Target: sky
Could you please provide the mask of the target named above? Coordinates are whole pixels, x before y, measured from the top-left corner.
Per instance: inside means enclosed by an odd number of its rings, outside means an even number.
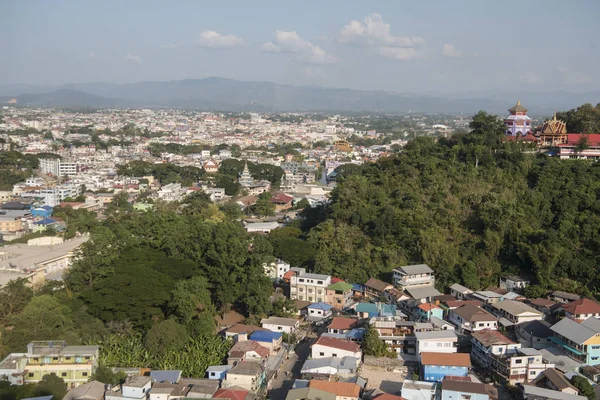
[[[600,23],[600,0],[458,1],[374,1],[333,0],[273,1],[180,1],[126,0],[52,1],[0,0],[0,83],[60,84],[78,82],[123,82],[193,79],[215,76],[243,80],[416,93],[477,93],[489,90],[567,91],[576,92],[600,90]]]

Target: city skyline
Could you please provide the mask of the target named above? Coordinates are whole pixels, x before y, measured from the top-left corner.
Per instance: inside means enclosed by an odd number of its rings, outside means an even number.
[[[0,48],[6,61],[0,67],[0,84],[28,83],[52,85],[75,82],[108,82],[163,81],[217,76],[242,80],[265,81],[296,85],[313,85],[368,90],[432,93],[477,92],[500,89],[529,91],[560,90],[577,92],[599,90],[600,83],[594,75],[594,67],[600,60],[597,38],[600,30],[593,21],[600,5],[591,1],[573,3],[532,1],[527,3],[507,2],[488,4],[473,2],[422,4],[373,2],[363,3],[331,1],[324,4],[287,3],[285,8],[267,1],[229,5],[183,2],[169,6],[156,2],[108,2],[83,4],[67,1],[48,3],[26,1],[0,5]]]

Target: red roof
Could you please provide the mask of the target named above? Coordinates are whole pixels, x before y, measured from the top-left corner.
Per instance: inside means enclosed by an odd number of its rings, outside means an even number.
[[[588,144],[591,146],[595,146],[600,145],[600,134],[567,134],[567,142],[566,146],[569,146],[576,145],[582,136],[587,136],[588,140]],[[558,145],[561,146],[565,146],[564,144],[562,145]]]
[[[432,311],[430,310],[441,308],[433,304],[429,303],[424,303],[426,304],[421,304],[417,307],[420,308],[421,310],[428,311]]]
[[[229,355],[244,355],[248,352],[252,351],[257,353],[260,357],[265,359],[269,356],[270,352],[266,347],[264,347],[257,342],[253,340],[249,340],[247,341],[243,341],[235,343],[229,351]]]
[[[331,277],[331,283],[333,284],[339,282],[346,282],[343,279],[335,277]]]
[[[351,329],[357,324],[357,320],[351,318],[339,317],[334,317],[328,327],[330,329],[339,329],[346,330]]]
[[[270,200],[271,202],[278,203],[283,203],[285,204],[290,202],[293,200],[293,196],[289,196],[284,193],[276,193]]]
[[[352,341],[322,336],[321,336],[314,345],[322,345],[322,346],[335,348],[352,352],[360,352],[360,346]]]
[[[235,400],[245,400],[246,396],[250,393],[248,391],[244,390],[221,389],[218,389],[213,396],[213,398],[219,398]]]
[[[290,270],[286,272],[283,277],[284,280],[291,280],[291,278],[295,273],[295,271],[291,270]]]
[[[338,397],[345,397],[358,398],[360,395],[360,387],[356,383],[348,382],[339,382],[320,380],[312,379],[309,383],[309,387],[324,391],[330,393],[334,394]]]
[[[600,304],[592,300],[585,298],[580,299],[561,306],[567,312],[574,315],[585,314],[591,314],[600,313]]]

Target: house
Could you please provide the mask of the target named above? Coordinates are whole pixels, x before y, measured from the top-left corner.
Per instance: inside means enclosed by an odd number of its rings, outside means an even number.
[[[270,353],[269,349],[252,340],[246,341],[239,341],[232,346],[228,353],[228,364],[233,365],[238,362],[247,360],[248,361],[252,361],[261,362],[267,359]]]
[[[302,367],[301,372],[303,379],[311,379],[323,377],[328,379],[332,376],[355,376],[360,365],[361,360],[353,357],[325,357],[321,358],[307,360]]]
[[[584,364],[591,365],[600,365],[600,320],[594,318],[590,318],[578,324],[575,320],[568,318],[564,318],[550,327],[554,335],[549,338],[552,343],[563,350],[568,356],[575,359]]]
[[[332,314],[333,306],[329,304],[321,302],[313,303],[307,307],[307,315],[309,321],[319,321],[327,318],[333,315]]]
[[[401,391],[402,397],[408,400],[431,400],[436,398],[437,386],[439,385],[435,382],[417,381],[409,380],[407,379],[402,383],[402,387]],[[450,399],[453,400],[467,400],[465,399]]]
[[[492,361],[491,368],[494,373],[498,376],[499,380],[508,384],[512,385],[528,383],[538,377],[542,372],[548,368],[554,368],[554,364],[548,364],[544,362],[542,353],[537,350],[530,348],[517,348],[512,351],[501,354],[491,354]]]
[[[206,173],[213,174],[218,172],[219,165],[218,164],[215,160],[211,159],[207,161],[202,165]]]
[[[105,384],[98,381],[95,380],[82,384],[73,389],[69,390],[65,396],[62,400],[103,400],[105,393]]]
[[[169,383],[160,383],[158,382],[153,384],[147,400],[178,400],[187,395],[190,389],[189,387],[182,385],[175,384]]]
[[[357,319],[342,317],[334,317],[330,323],[327,328],[329,333],[341,334],[346,332],[357,327],[358,323]]]
[[[435,280],[434,272],[427,264],[420,264],[416,265],[412,265],[400,267],[393,270],[394,285],[402,289],[412,286],[421,286],[425,285],[430,286],[434,286]]]
[[[495,330],[487,329],[483,330],[472,332],[471,343],[472,341],[471,352],[471,357],[475,362],[485,368],[488,368],[492,363],[492,355],[499,355],[512,352],[521,347],[521,343],[515,343],[501,333]]]
[[[360,318],[371,318],[377,316],[396,316],[401,311],[397,311],[396,307],[393,305],[378,302],[376,303],[368,303],[362,302],[356,305],[355,311]],[[405,314],[403,318],[406,318]]]
[[[352,302],[353,286],[345,282],[336,282],[326,288],[326,302],[331,305],[338,310],[342,310],[348,307]]]
[[[457,283],[456,283],[450,286],[450,294],[459,300],[465,300],[469,298],[469,297],[473,292],[472,290],[468,288]]]
[[[405,321],[404,318],[398,317],[372,317],[369,322],[379,334],[379,338],[384,341],[390,350],[400,354],[405,354],[416,355],[416,344],[417,340],[415,335],[416,329],[416,322],[412,321]]]
[[[530,305],[537,310],[543,313],[545,317],[551,315],[553,310],[557,305],[556,303],[550,300],[543,298],[535,298],[537,299],[533,299],[529,300],[529,305]]]
[[[536,320],[543,320],[543,313],[524,303],[512,300],[505,300],[501,302],[493,304],[492,307],[498,317],[507,319],[514,324],[519,324],[525,322]]]
[[[230,389],[223,388],[216,391],[212,398],[217,399],[240,400],[250,400],[256,397],[247,390],[243,390],[240,386],[240,388],[228,388]]]
[[[244,227],[248,233],[262,233],[266,234],[275,229],[279,228],[279,223],[273,221],[271,222],[244,222]]]
[[[440,318],[433,316],[432,316],[429,321],[432,325],[435,331],[436,330],[455,330],[455,326],[448,322]]]
[[[275,211],[285,211],[291,209],[293,206],[293,202],[294,198],[284,193],[279,192],[271,197],[270,201],[275,207]]]
[[[362,351],[359,345],[351,341],[321,336],[311,347],[311,355],[313,359],[332,357],[337,357],[341,358],[346,357],[352,357],[362,359]]]
[[[261,320],[262,327],[267,329],[273,332],[279,332],[292,333],[296,331],[299,327],[299,320],[294,318],[269,317]]]
[[[545,387],[549,389],[573,395],[579,395],[579,390],[572,385],[562,372],[559,371],[554,368],[548,368],[540,374],[540,376],[531,382],[534,385],[541,387]]]
[[[442,308],[432,303],[424,303],[418,305],[414,310],[413,314],[413,318],[417,321],[421,321],[423,320],[427,321],[434,317],[439,319],[443,319],[444,312]]]
[[[341,382],[318,380],[311,380],[309,383],[309,388],[318,389],[328,393],[335,394],[337,400],[359,400],[361,390],[360,386],[355,383],[349,382]]]
[[[561,306],[564,313],[566,317],[579,321],[585,320],[590,317],[600,318],[600,305],[598,302],[585,298],[581,298],[583,299],[576,300]]]
[[[500,277],[499,288],[508,291],[522,291],[529,283],[529,282],[517,276],[513,275],[505,275]]]
[[[272,352],[278,352],[282,345],[282,332],[276,332],[268,331],[259,330],[261,331],[256,331],[250,334],[248,338],[252,341],[255,341]]]
[[[422,376],[423,380],[440,382],[447,376],[453,376],[466,377],[471,367],[470,357],[468,353],[453,353],[427,352],[422,352],[421,354]]]
[[[596,366],[583,366],[581,369],[581,373],[586,377],[592,381],[597,383],[600,382],[600,367]]]
[[[105,391],[105,400],[143,400],[147,399],[152,386],[152,379],[148,376],[139,376],[136,375],[132,376],[128,376],[118,392],[110,391]]]
[[[211,366],[207,368],[207,371],[208,379],[215,380],[221,380],[225,379],[227,371],[233,367],[233,365],[220,365],[218,366]]]
[[[466,304],[458,308],[448,311],[448,320],[456,326],[459,332],[467,334],[476,331],[486,329],[498,329],[498,318],[484,310],[471,304]]]
[[[441,384],[441,400],[498,400],[498,395],[497,390],[494,386],[488,385],[478,382],[460,380],[444,379]]]
[[[384,296],[385,291],[393,288],[393,285],[382,281],[375,278],[371,278],[364,284],[365,288],[365,295],[374,298],[379,298]]]
[[[174,384],[178,383],[181,378],[181,370],[150,370],[150,376],[153,382],[154,383],[158,382],[159,383],[170,383]]]
[[[312,302],[326,302],[326,288],[331,285],[331,277],[327,275],[307,273],[304,268],[292,268],[293,273],[290,280],[290,298],[294,300],[304,300]]]
[[[212,398],[220,386],[219,380],[202,378],[182,378],[179,383],[180,386],[184,386],[187,390],[186,398]]]
[[[303,387],[301,388],[296,388],[289,390],[286,396],[285,400],[336,400],[336,396],[335,393],[330,393],[319,389],[308,387]]]
[[[256,331],[268,331],[268,329],[252,325],[236,324],[224,331],[225,338],[229,337],[234,338],[235,341],[241,341],[248,340],[249,335]]]
[[[226,377],[222,383],[222,387],[226,388],[234,386],[242,388],[252,392],[256,392],[266,384],[266,374],[262,364],[248,361],[241,361],[234,366],[234,367],[227,371]]]
[[[567,303],[581,299],[579,295],[561,291],[555,291],[548,296],[549,300],[559,303]]]
[[[35,341],[28,344],[26,353],[10,353],[0,364],[0,376],[6,376],[11,383],[18,385],[39,382],[43,376],[52,373],[63,379],[69,388],[73,388],[89,381],[97,366],[99,354],[99,346],[68,346],[65,341],[57,340],[53,341]]]
[[[453,353],[457,353],[457,345],[458,339],[457,335],[454,331],[446,330],[444,331],[419,331],[415,332],[416,342],[416,354],[420,354],[424,352]]]
[[[290,264],[282,260],[279,259],[275,262],[264,264],[263,266],[265,273],[268,277],[277,282],[283,281],[285,275],[290,269]]]
[[[469,296],[473,299],[478,300],[484,303],[485,304],[493,304],[499,302],[503,300],[503,296],[500,294],[496,292],[489,290],[486,290],[482,291],[476,291]]]
[[[334,338],[339,339],[352,341],[361,344],[367,331],[365,328],[355,328],[341,333],[333,333],[325,332],[321,334],[321,336]]]
[[[411,297],[413,301],[407,303],[412,305],[416,305],[421,303],[432,302],[434,297],[441,295],[441,293],[433,286],[425,285],[420,286],[410,286],[404,289],[407,294]]]
[[[525,347],[531,347],[539,350],[548,347],[552,344],[549,338],[554,334],[550,328],[550,324],[544,321],[538,320],[532,320],[534,321],[525,322],[515,326],[515,332],[519,341]]]
[[[554,390],[543,388],[530,384],[524,384],[523,387],[523,399],[526,400],[588,400],[588,398],[584,396],[578,395],[574,395]]]

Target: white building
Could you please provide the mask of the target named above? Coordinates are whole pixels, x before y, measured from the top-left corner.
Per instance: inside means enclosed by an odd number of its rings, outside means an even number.
[[[456,333],[451,330],[443,330],[441,331],[435,331],[415,332],[416,342],[416,353],[419,354],[423,352],[452,353],[457,353],[457,346],[458,338]]]
[[[290,264],[280,259],[275,262],[267,264],[265,263],[263,266],[266,275],[270,278],[276,281],[283,280],[284,276],[290,269]]]
[[[427,264],[420,264],[418,265],[412,265],[400,267],[393,270],[394,285],[404,289],[413,286],[434,286],[435,280],[434,272]]]
[[[305,268],[291,268],[295,272],[292,276],[290,282],[290,298],[294,300],[301,300],[313,302],[326,302],[326,288],[331,285],[331,277],[327,275],[306,273]]]
[[[346,357],[352,357],[361,360],[362,358],[362,350],[358,344],[349,340],[346,340],[323,336],[321,336],[311,347],[311,355],[312,359],[316,359],[333,357],[337,357],[341,358]]]
[[[161,188],[157,193],[158,198],[167,202],[174,201],[180,201],[185,194],[187,189],[182,188],[181,184],[177,183],[171,183],[161,187]]]
[[[299,322],[297,319],[291,318],[269,317],[261,320],[261,326],[273,332],[279,332],[292,333],[299,328]]]

